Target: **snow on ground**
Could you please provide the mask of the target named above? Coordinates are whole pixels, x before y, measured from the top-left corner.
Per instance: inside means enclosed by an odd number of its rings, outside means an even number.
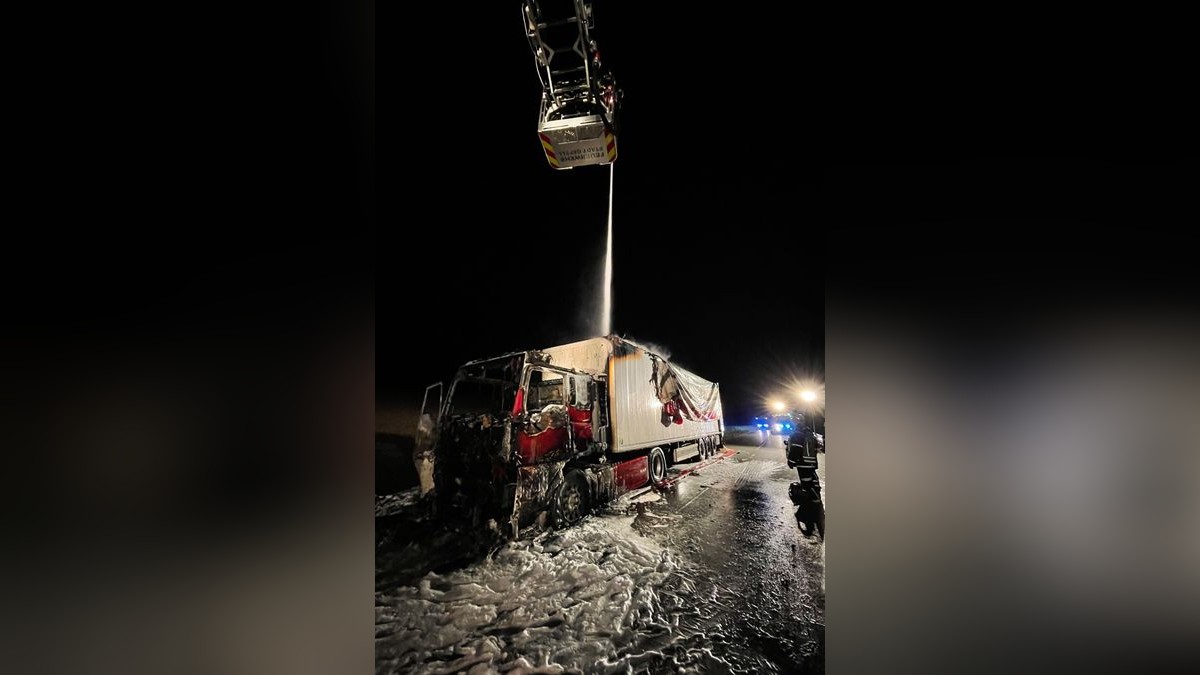
[[[677,594],[685,580],[673,574],[678,566],[670,553],[635,532],[631,516],[594,516],[575,528],[508,544],[489,559],[444,575],[429,573],[416,584],[377,593],[376,623],[377,663],[378,672],[452,673],[496,673],[627,672],[642,663],[663,658],[655,648],[670,640],[674,612],[682,603]]]

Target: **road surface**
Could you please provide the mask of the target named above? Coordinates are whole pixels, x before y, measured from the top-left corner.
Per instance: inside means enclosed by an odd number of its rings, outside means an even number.
[[[573,528],[506,545],[479,559],[447,563],[417,579],[388,574],[392,561],[377,558],[376,631],[377,673],[683,672],[791,673],[824,671],[823,542],[798,531],[787,489],[797,473],[785,465],[782,437],[752,433],[728,436],[725,454],[701,463],[683,458],[672,470],[672,484],[666,491],[636,490]],[[818,473],[824,486],[824,456],[820,454]]]

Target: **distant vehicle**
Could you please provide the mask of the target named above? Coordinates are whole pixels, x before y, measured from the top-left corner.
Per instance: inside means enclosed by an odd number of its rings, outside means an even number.
[[[433,491],[435,513],[479,525],[488,523],[509,536],[550,523],[564,526],[579,520],[593,508],[630,490],[664,483],[667,469],[684,447],[695,446],[701,459],[717,455],[724,431],[719,387],[633,342],[613,335],[545,349],[524,351],[465,364],[458,371],[445,398],[431,396],[441,383],[429,387],[419,422],[415,453],[423,493]]]
[[[618,116],[622,93],[605,64],[601,61],[599,48],[591,35],[594,22],[590,3],[579,0],[524,0],[522,10],[526,33],[533,53],[543,91],[538,120],[538,134],[548,163],[555,169],[571,169],[578,166],[612,164],[616,159]]]
[[[788,415],[773,415],[771,416],[761,416],[755,417],[752,423],[756,430],[761,431],[765,431],[774,434],[791,434],[795,429],[796,423],[794,419]]]

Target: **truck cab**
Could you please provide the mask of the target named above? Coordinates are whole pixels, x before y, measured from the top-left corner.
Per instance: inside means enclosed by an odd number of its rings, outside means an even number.
[[[545,501],[543,493],[556,487],[564,465],[604,453],[607,435],[603,403],[605,390],[592,375],[551,365],[543,354],[533,351],[468,363],[460,368],[451,382],[444,404],[427,401],[421,416],[416,451],[423,492],[435,492],[434,509],[441,516],[464,521],[476,526],[492,521],[496,527],[523,528],[537,515],[533,506]]]

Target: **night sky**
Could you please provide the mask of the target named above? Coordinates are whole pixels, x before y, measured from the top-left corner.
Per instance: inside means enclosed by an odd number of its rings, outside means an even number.
[[[711,64],[749,58],[739,43],[713,37],[726,34],[728,16],[698,14],[683,24],[640,3],[597,3],[595,36],[624,93],[614,204],[614,332],[664,347],[674,360],[707,378],[721,382],[728,416],[750,415],[776,386],[801,374],[819,377],[824,367],[824,234],[805,210],[805,186],[790,162],[813,139],[796,126],[798,112],[765,96],[756,105],[745,98],[783,74],[778,68],[753,74],[710,69]],[[419,167],[415,184],[403,186],[403,227],[421,230],[428,242],[393,257],[382,251],[378,285],[377,388],[381,399],[409,397],[432,381],[448,378],[460,362],[516,350],[546,347],[595,335],[606,226],[608,167],[553,171],[547,164],[535,134],[540,88],[516,3],[488,3],[453,33],[455,43],[481,56],[483,63],[450,77],[436,68],[413,68],[406,89],[422,101],[417,128],[440,137],[436,143],[420,138],[405,159],[408,168]],[[404,338],[420,348],[419,358],[396,344]]]
[[[824,376],[826,236],[839,236],[841,259],[829,273],[839,292],[884,308],[961,296],[945,319],[954,322],[975,317],[973,293],[1010,292],[1022,308],[1049,301],[1047,291],[1077,249],[1116,252],[1135,240],[1135,222],[1162,222],[1170,207],[1155,196],[1186,193],[1188,145],[1172,129],[1186,128],[1188,88],[1176,86],[1161,65],[1183,63],[1180,43],[1142,40],[1136,47],[1119,33],[1084,31],[1076,17],[923,14],[835,16],[811,7],[690,6],[596,0],[594,37],[624,92],[615,191],[615,332],[665,347],[680,364],[722,384],[727,414],[740,422],[792,377]],[[535,134],[540,88],[515,1],[481,3],[460,16],[426,5],[406,11],[405,20],[442,40],[438,50],[400,41],[395,141],[385,141],[385,213],[377,253],[377,396],[382,400],[412,400],[430,382],[449,379],[458,363],[509,351],[554,345],[592,335],[605,232],[607,167],[554,171],[547,166]],[[1115,239],[1088,235],[1097,220],[1118,220],[1126,229]],[[1049,246],[1061,232],[1079,243]]]

